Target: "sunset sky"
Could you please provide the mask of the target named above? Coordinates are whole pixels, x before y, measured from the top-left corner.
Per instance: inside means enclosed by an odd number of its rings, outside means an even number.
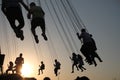
[[[15,58],[19,56],[19,53],[23,53],[23,56],[25,60],[24,66],[29,64],[29,69],[25,72],[30,71],[28,75],[24,74],[23,76],[31,77],[35,77],[39,80],[41,80],[46,76],[50,77],[51,79],[52,80],[73,80],[78,76],[86,76],[90,78],[90,80],[120,80],[120,61],[120,53],[119,49],[120,41],[119,31],[120,27],[120,0],[70,0],[73,6],[79,15],[79,16],[87,29],[89,33],[91,33],[96,42],[98,48],[97,52],[102,59],[103,61],[102,63],[100,62],[96,59],[97,63],[98,63],[97,67],[94,67],[94,65],[89,66],[86,62],[84,66],[87,70],[83,72],[75,70],[75,73],[71,73],[71,69],[72,65],[70,58],[69,60],[69,56],[71,56],[72,52],[74,52],[78,54],[81,54],[79,50],[81,46],[80,42],[75,35],[75,34],[70,26],[69,28],[73,37],[75,41],[75,45],[72,41],[73,41],[71,38],[69,42],[73,45],[73,48],[71,47],[63,33],[64,33],[61,27],[59,22],[55,17],[53,18],[52,17],[48,9],[46,2],[48,3],[49,8],[52,8],[50,4],[50,0],[40,0],[41,2],[42,7],[46,14],[45,13],[46,28],[46,32],[48,37],[48,41],[47,42],[42,38],[41,33],[41,29],[39,28],[36,29],[39,36],[39,40],[40,40],[39,44],[36,44],[34,40],[33,36],[30,31],[30,20],[27,19],[26,15],[27,13],[24,8],[22,8],[25,21],[25,26],[23,29],[25,38],[24,41],[22,41],[16,37],[8,22],[6,18],[3,14],[1,10],[0,13],[0,40],[1,52],[5,54],[4,71],[7,69],[7,64],[11,61],[15,62]],[[57,77],[55,77],[54,71],[53,73],[54,68],[53,63],[54,65],[54,59],[58,59],[58,61],[60,61],[62,65],[61,66],[60,75]],[[41,60],[45,63],[46,67],[44,71],[44,74],[38,76],[38,70]],[[27,0],[29,1],[29,3],[33,1],[39,4],[39,0]],[[70,39],[70,35],[67,29],[67,27],[65,30],[68,36]],[[50,9],[53,14],[54,15],[54,13],[53,9]],[[57,23],[54,23],[54,19],[55,18],[56,22]],[[60,33],[63,37],[61,39]],[[55,2],[57,1],[53,0],[51,1]],[[63,21],[61,22],[65,25]],[[60,32],[57,30],[59,28]],[[26,4],[26,0],[24,0],[25,2]],[[63,41],[62,39],[64,39],[64,43]],[[59,13],[58,16],[60,15]]]

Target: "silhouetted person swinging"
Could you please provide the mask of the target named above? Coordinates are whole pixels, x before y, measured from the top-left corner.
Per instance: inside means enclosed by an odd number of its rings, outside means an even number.
[[[72,53],[72,57],[69,58],[73,61],[72,68],[72,72],[70,73],[74,73],[74,66],[76,66],[77,70],[79,70],[77,64],[78,64],[77,55],[74,53]]]
[[[40,75],[40,70],[43,75],[43,72],[44,68],[45,70],[45,63],[44,65],[43,61],[41,61],[41,65],[39,65],[40,68],[38,70],[38,75]]]
[[[91,65],[92,63],[92,59],[91,61],[90,55],[91,53],[89,52],[91,52],[92,40],[89,33],[87,33],[85,29],[81,29],[81,34],[77,33],[77,35],[78,39],[82,42],[82,46],[80,50],[82,54],[86,57],[86,61]]]
[[[21,56],[24,54],[20,53],[19,57],[16,58],[15,62],[16,66],[15,67],[16,69],[15,70],[17,74],[21,74],[22,64],[24,64],[24,58]]]
[[[3,12],[7,18],[12,28],[16,35],[16,37],[22,39],[20,40],[24,40],[24,37],[22,27],[23,29],[25,22],[24,24],[24,20],[22,12],[20,2],[24,7],[23,2],[23,0],[2,0],[2,8],[1,8]],[[16,24],[16,20],[18,23],[19,24]]]
[[[80,68],[82,73],[84,71],[82,70],[86,70],[87,69],[83,67],[84,64],[82,56],[79,54],[78,53],[77,58],[79,70]]]
[[[40,26],[42,31],[42,34],[41,35],[43,36],[44,40],[48,41],[46,40],[48,40],[45,32],[46,31],[45,26],[45,21],[44,16],[45,14],[43,10],[40,6],[35,6],[37,5],[33,2],[31,3],[30,4],[30,10],[28,14],[28,19],[30,19],[32,14],[31,27],[31,30],[37,44],[38,42],[39,44],[38,35],[36,33],[35,28],[36,30],[37,26]]]
[[[90,34],[92,41],[91,54],[92,61],[94,62],[95,66],[97,66],[97,64],[95,60],[96,57],[101,63],[102,61],[102,60],[99,56],[96,51],[97,49],[95,41],[92,37],[92,35]]]
[[[12,61],[10,61],[8,67],[7,71],[6,69],[6,73],[7,75],[9,71],[12,71],[12,75],[14,73],[14,69],[13,71],[14,65]]]
[[[61,65],[59,61],[58,62],[56,58],[55,61],[54,68],[55,66],[54,71],[54,72],[57,77],[58,74],[58,70],[59,70]]]

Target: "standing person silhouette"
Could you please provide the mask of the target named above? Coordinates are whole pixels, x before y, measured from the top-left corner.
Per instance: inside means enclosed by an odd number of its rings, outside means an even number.
[[[28,14],[28,19],[30,19],[32,14],[31,27],[31,30],[37,44],[38,42],[39,44],[38,34],[37,36],[35,29],[38,27],[36,26],[40,26],[42,31],[42,34],[41,35],[43,36],[44,40],[48,41],[46,40],[48,40],[45,32],[46,31],[45,26],[45,20],[44,16],[45,14],[43,10],[40,6],[35,6],[37,5],[33,2],[31,2],[30,5],[30,10]]]
[[[16,66],[15,66],[16,68],[16,72],[17,74],[21,74],[22,64],[24,64],[24,58],[21,56],[24,54],[20,53],[19,57],[17,57],[15,61]]]
[[[25,22],[24,24],[24,20],[22,12],[20,3],[24,6],[25,10],[27,8],[22,4],[24,4],[23,0],[2,0],[2,7],[1,8],[4,14],[8,20],[12,28],[16,35],[16,37],[22,39],[20,40],[24,40],[24,37],[22,27],[23,29]],[[18,23],[18,25],[16,25],[16,20]]]

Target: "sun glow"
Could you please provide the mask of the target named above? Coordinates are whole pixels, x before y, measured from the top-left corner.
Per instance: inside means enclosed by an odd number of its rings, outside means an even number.
[[[32,75],[33,71],[33,70],[30,64],[23,64],[22,71],[21,69],[22,76],[28,77]]]

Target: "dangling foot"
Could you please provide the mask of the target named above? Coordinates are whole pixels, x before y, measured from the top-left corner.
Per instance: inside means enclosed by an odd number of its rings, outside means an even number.
[[[97,65],[98,64],[94,64],[95,68]]]
[[[57,72],[56,75],[57,77]]]
[[[23,40],[24,40],[23,31],[24,30],[20,30],[20,39]]]
[[[104,61],[100,60],[98,61],[102,62]]]
[[[22,39],[20,40],[24,40],[23,31],[21,30],[16,30],[18,29],[15,30],[16,36],[16,37]]]
[[[83,70],[80,71],[83,72]]]
[[[35,39],[36,43],[39,43],[38,36],[36,34]]]
[[[73,73],[74,73],[74,71],[70,72]]]
[[[85,70],[86,70],[86,68],[82,68]]]
[[[40,34],[42,35],[45,41],[47,41],[48,40],[46,34],[44,33]]]
[[[14,30],[15,33],[17,38],[21,38],[20,37],[19,33],[17,29]]]

